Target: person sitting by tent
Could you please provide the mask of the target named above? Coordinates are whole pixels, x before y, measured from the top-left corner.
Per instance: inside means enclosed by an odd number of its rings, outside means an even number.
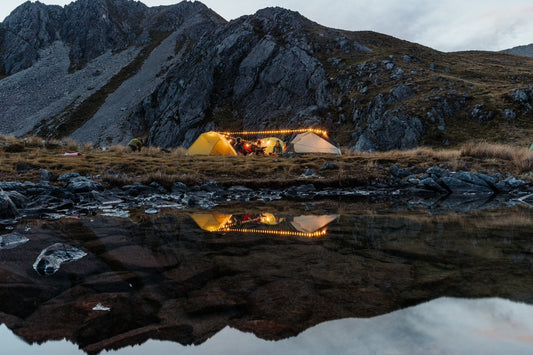
[[[265,154],[264,149],[265,151],[265,147],[261,147],[261,140],[259,139],[256,144],[253,144],[251,148],[252,150],[252,154],[258,155],[262,155],[264,156]]]
[[[141,151],[142,146],[146,143],[144,141],[142,138],[138,137],[137,137],[129,141],[128,145],[133,152],[138,151],[136,150]]]
[[[244,144],[246,143],[239,137],[237,137],[236,140],[234,147],[235,151],[240,155],[246,155],[252,152],[252,150],[248,144]]]
[[[279,140],[276,141],[271,154],[274,155],[278,155],[283,153],[283,149],[281,145]]]
[[[243,150],[243,143],[241,139],[241,137],[237,137],[233,146],[237,154],[242,154]]]

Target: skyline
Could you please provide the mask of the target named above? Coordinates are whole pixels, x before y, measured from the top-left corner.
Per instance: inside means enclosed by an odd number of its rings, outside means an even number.
[[[462,0],[443,0],[437,3],[420,0],[381,0],[379,6],[375,6],[371,0],[355,0],[348,4],[343,0],[276,0],[251,0],[244,2],[217,0],[200,1],[229,21],[244,15],[250,15],[263,8],[273,6],[279,6],[299,13],[313,21],[325,26],[349,31],[374,31],[433,48],[441,51],[482,50],[498,51],[514,47],[533,43],[533,23],[529,19],[533,13],[533,6],[529,0],[509,0],[505,2],[493,0],[472,0],[467,2]],[[0,3],[0,22],[4,20],[15,8],[26,1],[20,0],[11,0]],[[179,4],[179,0],[144,0],[140,1],[148,6]],[[67,0],[42,0],[46,5],[67,5],[73,1]]]

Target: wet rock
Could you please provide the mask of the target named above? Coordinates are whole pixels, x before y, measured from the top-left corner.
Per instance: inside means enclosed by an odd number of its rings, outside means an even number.
[[[20,214],[16,206],[11,199],[7,193],[1,190],[0,191],[0,218],[3,219],[7,219],[16,217]]]
[[[63,243],[56,243],[43,250],[37,258],[33,265],[34,270],[42,276],[49,276],[55,274],[59,269],[62,263],[71,262],[82,258],[87,255],[85,252],[79,249]]]
[[[181,182],[177,182],[177,183],[173,185],[171,189],[172,193],[181,193],[186,192],[188,188],[187,185]]]
[[[251,193],[255,190],[245,187],[246,186],[241,186],[237,185],[239,186],[232,186],[227,189],[228,192],[235,193]]]
[[[30,240],[26,237],[17,233],[10,233],[12,234],[0,235],[0,249],[12,249],[17,247],[29,241]]]
[[[203,191],[212,192],[218,192],[222,190],[222,188],[214,181],[210,181],[208,182],[203,184],[199,186],[199,189]]]
[[[437,167],[430,167],[425,173],[434,178],[439,178],[445,176],[446,176],[450,173],[447,171]]]
[[[89,192],[95,190],[102,190],[103,186],[102,185],[91,180],[85,177],[79,176],[73,178],[69,180],[69,184],[67,185],[67,189],[75,193]]]
[[[15,205],[17,209],[21,209],[25,207],[29,201],[29,199],[18,191],[8,191],[6,193],[14,204]]]
[[[163,186],[156,182],[151,182],[149,186],[157,190],[158,193],[162,194],[166,194],[168,192]]]
[[[514,177],[509,177],[503,181],[504,183],[512,188],[519,188],[525,186],[525,181],[517,179]]]
[[[6,191],[14,191],[14,190],[18,191],[22,191],[24,188],[23,184],[19,182],[0,182],[0,189]]]
[[[393,175],[392,176],[402,179],[411,175],[411,173],[409,170],[402,168],[395,164],[389,168],[389,172]]]
[[[492,189],[490,183],[489,185],[490,177],[485,175],[483,179],[481,174],[476,174],[468,172],[462,171],[461,171],[454,174],[453,173],[453,177],[473,185],[478,185],[484,188],[485,189]]]
[[[336,164],[329,162],[328,162],[325,164],[320,168],[319,169],[320,171],[334,169],[338,169],[338,166]]]
[[[133,183],[135,184],[130,185],[126,185],[122,187],[123,190],[126,194],[131,196],[148,195],[157,193],[157,191],[154,187],[144,185],[138,182]]]
[[[52,175],[48,170],[44,169],[39,169],[39,172],[43,181],[51,181],[52,177]]]
[[[485,184],[483,185],[479,185],[475,183],[465,180],[459,178],[455,176],[443,177],[438,181],[442,184],[453,193],[471,193],[475,194],[488,193],[493,193],[493,190],[489,186]]]
[[[433,191],[441,193],[449,193],[450,191],[439,184],[432,178],[428,177],[420,181],[419,186],[422,188]]]
[[[57,181],[62,182],[69,182],[72,180],[82,176],[78,173],[65,173],[67,174],[63,174],[58,177]]]
[[[306,168],[304,171],[303,175],[308,177],[316,175],[314,171],[312,169]]]
[[[158,214],[159,212],[159,210],[155,208],[149,208],[145,210],[145,214],[152,215]]]

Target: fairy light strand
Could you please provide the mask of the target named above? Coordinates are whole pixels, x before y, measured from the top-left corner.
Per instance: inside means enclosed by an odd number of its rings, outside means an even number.
[[[325,130],[314,128],[305,128],[303,129],[291,129],[281,130],[259,131],[248,131],[234,132],[230,131],[216,132],[225,136],[244,135],[242,136],[249,135],[277,135],[275,134],[281,135],[286,134],[301,133],[310,132],[321,135],[327,138],[329,133]]]
[[[289,236],[293,236],[311,238],[315,238],[325,236],[327,233],[327,228],[319,231],[307,233],[307,232],[286,231],[272,230],[248,229],[242,229],[226,227],[223,227],[219,229],[211,232],[233,232],[246,233],[265,234],[272,235]]]

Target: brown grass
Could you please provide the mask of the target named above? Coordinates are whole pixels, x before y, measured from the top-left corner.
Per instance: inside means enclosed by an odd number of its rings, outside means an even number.
[[[533,152],[528,150],[527,148],[516,147],[508,145],[488,143],[489,142],[483,142],[479,143],[469,143],[464,145],[461,150],[461,155],[467,157],[472,157],[480,159],[488,159],[509,161],[513,163],[517,171],[521,173],[530,172],[533,167]]]

